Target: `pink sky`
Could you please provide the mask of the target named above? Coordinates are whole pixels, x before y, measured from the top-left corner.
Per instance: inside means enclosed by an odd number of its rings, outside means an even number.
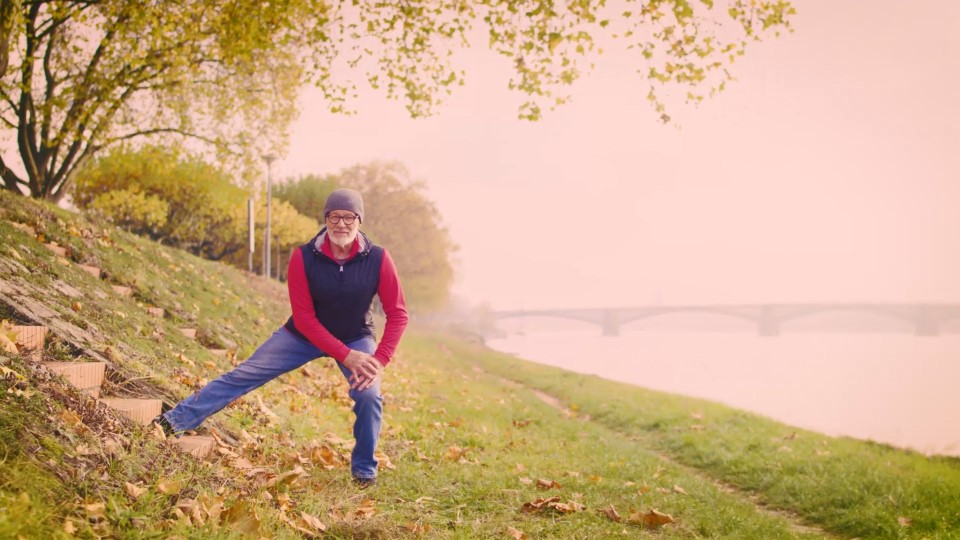
[[[480,47],[458,55],[469,79],[432,118],[411,120],[402,105],[370,90],[353,104],[360,114],[351,117],[327,114],[316,92],[303,95],[301,117],[292,130],[292,145],[275,168],[276,176],[332,173],[356,163],[380,159],[398,159],[426,184],[461,250],[458,259],[456,292],[499,308],[635,305],[653,303],[792,301],[960,301],[960,103],[960,3],[952,1],[841,1],[797,1],[796,33],[753,46],[733,68],[738,81],[705,105],[671,110],[678,126],[663,126],[645,100],[646,82],[633,73],[638,65],[612,45],[599,60],[597,70],[573,87],[573,101],[533,124],[515,119],[521,96],[508,91],[509,61]]]
[[[960,143],[957,77],[960,68],[960,4],[951,1],[883,2],[797,2],[796,33],[754,46],[735,67],[736,83],[701,107],[673,110],[680,127],[660,125],[644,99],[646,84],[634,74],[630,59],[612,48],[600,59],[597,70],[573,89],[573,102],[532,125],[515,119],[519,97],[505,90],[509,66],[481,47],[459,56],[468,73],[468,86],[457,90],[435,117],[411,121],[400,104],[371,92],[355,104],[360,114],[348,118],[325,113],[312,94],[306,95],[289,154],[280,166],[281,175],[334,172],[352,164],[380,158],[400,160],[425,182],[460,246],[457,293],[499,308],[758,301],[960,301]]]

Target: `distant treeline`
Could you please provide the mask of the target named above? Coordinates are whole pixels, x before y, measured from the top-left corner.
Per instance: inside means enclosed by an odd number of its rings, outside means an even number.
[[[140,148],[116,148],[95,160],[78,172],[72,192],[74,204],[87,211],[97,213],[124,229],[167,245],[178,247],[204,258],[222,261],[244,269],[248,267],[248,228],[247,203],[252,191],[236,186],[228,173],[198,157],[173,148],[152,146]],[[362,230],[376,243],[388,247],[397,265],[410,309],[425,312],[445,305],[453,279],[452,255],[456,250],[435,204],[424,195],[424,183],[412,180],[406,168],[398,162],[375,162],[348,168],[338,174],[322,177],[311,175],[277,182],[273,189],[271,228],[274,274],[283,278],[291,250],[309,240],[322,226],[322,209],[328,193],[341,186],[362,191],[366,210]],[[254,196],[255,239],[254,270],[262,269],[266,209],[265,196]]]

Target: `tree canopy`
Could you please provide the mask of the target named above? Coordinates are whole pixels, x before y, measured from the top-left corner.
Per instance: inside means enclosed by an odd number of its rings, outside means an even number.
[[[15,147],[0,154],[0,175],[4,188],[58,201],[66,194],[75,170],[103,148],[128,141],[184,138],[204,142],[222,164],[251,178],[263,151],[284,149],[285,130],[294,117],[297,91],[308,82],[321,88],[331,111],[347,112],[359,78],[393,98],[404,100],[411,116],[432,114],[447,91],[464,81],[465,72],[453,65],[451,53],[479,34],[512,65],[514,73],[507,84],[524,96],[518,116],[532,120],[565,100],[564,86],[571,84],[593,65],[599,38],[610,35],[637,52],[637,71],[652,82],[648,97],[663,119],[667,118],[657,87],[669,83],[690,87],[686,97],[694,102],[719,89],[731,77],[726,68],[753,41],[788,28],[795,9],[786,0],[573,0],[401,0],[334,2],[323,0],[192,0],[188,2],[151,2],[140,0],[0,0],[0,124]],[[10,167],[22,164],[22,174]]]
[[[230,175],[198,158],[172,149],[149,146],[135,150],[118,146],[90,162],[78,172],[73,192],[76,206],[97,212],[124,229],[209,259],[224,260],[246,269],[248,247],[247,192],[232,183]],[[272,246],[285,252],[309,238],[317,229],[316,219],[299,214],[290,204],[279,201],[272,204]],[[255,205],[255,225],[261,232],[265,224],[265,201],[261,197]],[[259,267],[263,250],[255,251],[255,261]],[[256,241],[259,246],[263,239],[258,235]]]

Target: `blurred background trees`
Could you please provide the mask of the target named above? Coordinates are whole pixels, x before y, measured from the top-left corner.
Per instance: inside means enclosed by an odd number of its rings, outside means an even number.
[[[184,150],[155,146],[137,148],[115,147],[79,170],[72,193],[77,207],[99,214],[121,228],[208,259],[221,260],[242,268],[248,268],[248,230],[247,201],[250,193],[234,184],[229,173]],[[411,310],[428,311],[442,307],[449,296],[454,277],[452,260],[457,248],[443,224],[439,210],[427,196],[423,182],[413,180],[405,166],[398,162],[375,162],[354,166],[328,177],[307,176],[274,184],[272,212],[272,274],[284,279],[291,250],[310,240],[323,225],[323,207],[328,193],[341,186],[356,189],[364,195],[365,212],[362,230],[377,244],[387,247],[396,263]],[[266,213],[264,196],[254,203],[255,243],[262,246]],[[254,269],[261,269],[263,256],[261,246],[254,252]]]

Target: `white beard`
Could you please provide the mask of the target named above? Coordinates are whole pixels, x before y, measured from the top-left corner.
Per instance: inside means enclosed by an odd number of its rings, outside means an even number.
[[[339,235],[331,234],[328,234],[329,241],[334,244],[342,248],[345,248],[353,244],[356,238],[356,233],[349,234],[345,236]]]

